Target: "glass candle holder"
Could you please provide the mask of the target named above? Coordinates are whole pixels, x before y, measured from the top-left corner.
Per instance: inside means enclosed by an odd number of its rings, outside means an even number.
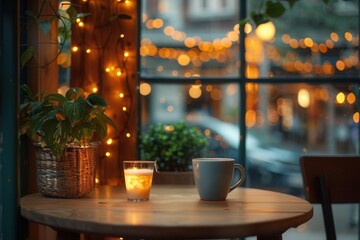
[[[136,161],[123,161],[124,173],[125,183],[128,200],[133,201],[144,201],[149,200],[152,183],[153,173],[155,166],[155,161],[143,161],[140,160]]]

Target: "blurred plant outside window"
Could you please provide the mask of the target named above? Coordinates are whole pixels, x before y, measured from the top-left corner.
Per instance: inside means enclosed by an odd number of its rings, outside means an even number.
[[[308,0],[297,1],[293,7],[285,6],[287,10],[284,15],[256,28],[252,21],[244,26],[245,36],[241,36],[239,29],[240,14],[244,5],[248,16],[264,7],[259,0],[244,1],[230,0],[141,0],[139,44],[139,79],[141,131],[145,131],[149,124],[160,122],[170,123],[185,120],[198,127],[212,139],[207,156],[233,157],[239,162],[245,163],[249,174],[247,185],[272,189],[301,195],[302,185],[298,162],[300,154],[359,153],[359,51],[359,1],[330,1],[327,5],[321,0],[312,1]]]
[[[59,41],[63,43],[61,50],[57,59],[59,76],[58,79],[58,84],[60,89],[64,88],[63,92],[69,87],[70,83],[71,59],[71,45],[72,21],[59,21],[58,28],[58,35]],[[70,19],[70,16],[67,11],[70,6],[71,1],[59,1],[59,15],[66,19]],[[77,22],[78,25],[80,21],[80,18]]]

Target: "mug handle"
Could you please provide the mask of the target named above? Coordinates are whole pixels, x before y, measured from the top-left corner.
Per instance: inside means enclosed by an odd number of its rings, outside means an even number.
[[[231,186],[230,187],[229,192],[231,192],[232,191],[242,183],[244,182],[246,177],[246,173],[245,169],[241,164],[235,163],[234,166],[234,172],[236,168],[237,169],[240,171],[240,178],[236,183]]]

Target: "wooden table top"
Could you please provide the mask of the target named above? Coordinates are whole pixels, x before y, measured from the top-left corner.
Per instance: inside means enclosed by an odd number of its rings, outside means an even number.
[[[230,193],[226,201],[203,201],[199,199],[195,186],[163,185],[155,185],[152,189],[150,200],[143,202],[132,202],[127,200],[126,193],[123,188],[105,186],[97,187],[89,194],[79,199],[60,199],[44,197],[40,194],[33,194],[25,196],[21,199],[21,215],[30,220],[59,229],[79,232],[104,234],[108,236],[113,236],[141,238],[226,238],[250,236],[270,236],[275,235],[279,236],[288,229],[299,225],[311,219],[313,212],[313,208],[307,201],[290,195],[269,191],[247,188],[239,188]]]

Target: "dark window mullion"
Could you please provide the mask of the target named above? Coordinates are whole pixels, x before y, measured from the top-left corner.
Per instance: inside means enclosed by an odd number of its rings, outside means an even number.
[[[239,115],[239,126],[240,132],[239,130],[240,135],[239,148],[239,159],[238,161],[246,167],[246,124],[245,120],[246,108],[246,92],[245,88],[246,80],[245,71],[246,67],[245,54],[245,35],[244,28],[240,26],[239,51],[240,66],[239,71],[239,89],[240,95],[239,93],[240,98],[239,107],[240,108]],[[246,8],[247,6],[246,1],[239,1],[240,7],[240,19],[245,19],[247,14]]]

